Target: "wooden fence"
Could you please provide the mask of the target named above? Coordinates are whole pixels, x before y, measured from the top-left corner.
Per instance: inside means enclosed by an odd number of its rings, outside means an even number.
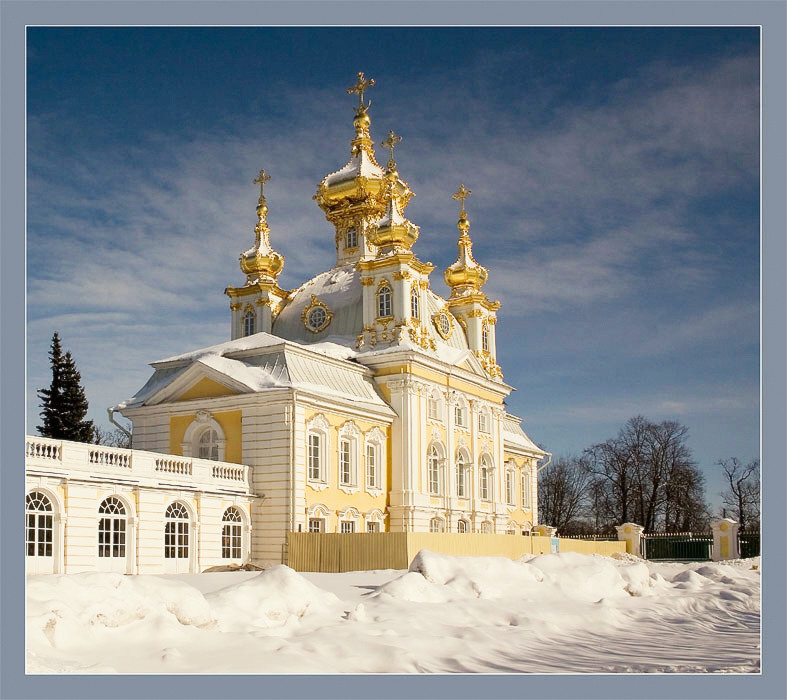
[[[425,549],[442,554],[472,556],[500,556],[516,559],[526,554],[544,554],[552,552],[552,541],[549,537],[481,534],[477,533],[387,533],[289,533],[284,563],[298,571],[306,571],[334,573],[359,570],[406,569],[419,550]],[[621,541],[589,541],[558,538],[559,551],[610,555],[614,552],[626,552],[626,543]]]

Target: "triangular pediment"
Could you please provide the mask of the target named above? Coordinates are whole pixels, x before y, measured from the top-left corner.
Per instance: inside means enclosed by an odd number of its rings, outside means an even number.
[[[241,394],[249,392],[249,388],[237,380],[201,362],[197,361],[154,394],[145,403],[149,405],[176,402],[204,398],[213,398]]]

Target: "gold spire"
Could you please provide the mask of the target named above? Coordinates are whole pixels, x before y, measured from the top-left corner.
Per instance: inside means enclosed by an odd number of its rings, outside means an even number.
[[[264,184],[272,178],[264,170],[260,170],[258,176],[252,183],[260,185],[260,194],[256,210],[258,219],[255,229],[255,246],[240,255],[240,268],[247,277],[247,284],[253,284],[260,281],[265,282],[275,282],[277,276],[283,267],[285,258],[271,248],[269,240],[269,229],[266,218],[268,210],[264,193]]]
[[[391,250],[400,252],[409,250],[418,238],[420,228],[402,215],[402,210],[406,204],[402,193],[396,185],[405,184],[399,178],[395,168],[393,153],[395,146],[403,140],[390,129],[387,139],[379,145],[389,149],[390,157],[388,162],[383,193],[385,205],[385,214],[374,226],[370,227],[368,234],[369,241],[383,251]]]
[[[346,90],[348,94],[358,93],[359,97],[359,105],[355,110],[354,126],[355,130],[355,137],[351,143],[353,155],[360,150],[366,151],[374,162],[374,156],[370,134],[370,119],[368,114],[368,110],[371,105],[371,100],[364,104],[364,92],[370,87],[374,86],[375,82],[373,78],[366,80],[363,72],[358,72],[357,83]]]
[[[358,112],[365,112],[371,106],[371,101],[365,105],[363,99],[364,92],[370,87],[374,86],[375,82],[373,78],[366,80],[363,72],[358,72],[356,84],[346,90],[347,94],[357,93],[359,96],[359,103]]]
[[[395,146],[402,141],[402,137],[395,134],[393,130],[389,130],[387,139],[383,141],[380,145],[389,150],[389,159],[386,167],[387,167],[388,172],[394,172],[396,167],[393,154]]]
[[[452,297],[464,296],[469,293],[478,292],[488,278],[488,271],[474,260],[472,253],[472,242],[469,235],[470,224],[467,218],[467,213],[465,207],[465,200],[472,192],[461,184],[457,193],[453,194],[452,198],[461,202],[458,225],[460,233],[458,241],[458,256],[456,261],[446,269],[444,276],[446,283],[452,290]]]

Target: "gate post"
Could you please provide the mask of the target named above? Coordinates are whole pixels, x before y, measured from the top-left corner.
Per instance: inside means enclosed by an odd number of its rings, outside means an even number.
[[[557,536],[557,528],[543,524],[540,524],[533,527],[532,531],[537,533],[538,536],[547,537],[553,538]]]
[[[626,541],[626,552],[642,558],[641,542],[642,536],[645,527],[629,522],[616,527],[618,541]]]
[[[715,561],[740,558],[738,535],[739,523],[729,518],[722,518],[711,523],[713,535],[713,545],[712,560]]]

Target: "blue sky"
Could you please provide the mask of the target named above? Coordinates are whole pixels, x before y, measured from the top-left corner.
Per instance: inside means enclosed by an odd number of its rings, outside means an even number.
[[[759,34],[756,28],[282,29],[229,28],[91,29],[33,28],[28,30],[28,184],[27,278],[28,433],[39,423],[36,389],[48,384],[47,348],[54,329],[77,360],[95,421],[106,424],[105,408],[131,396],[149,377],[148,362],[229,338],[227,284],[242,284],[237,255],[252,243],[257,187],[251,183],[260,167],[274,176],[266,187],[272,245],[287,258],[280,282],[291,289],[333,261],[333,230],[311,198],[321,177],[348,161],[354,100],[344,92],[360,69],[378,82],[370,91],[372,136],[378,144],[390,128],[404,136],[396,155],[399,172],[416,192],[407,216],[422,228],[414,252],[437,265],[431,286],[445,294],[441,271],[455,259],[457,206],[450,196],[462,182],[474,192],[467,203],[476,258],[491,271],[485,291],[503,303],[497,328],[499,361],[515,391],[508,402],[532,437],[556,455],[574,453],[614,435],[627,418],[641,413],[652,420],[677,419],[690,427],[690,448],[708,476],[708,499],[715,503],[720,489],[712,464],[721,457],[754,458],[759,448]]]

